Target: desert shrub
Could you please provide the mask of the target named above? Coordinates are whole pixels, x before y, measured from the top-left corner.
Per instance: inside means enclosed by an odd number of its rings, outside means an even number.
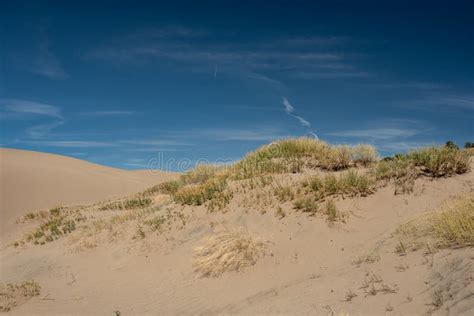
[[[403,247],[403,250],[410,249],[417,249],[424,246],[432,248],[449,248],[470,247],[474,245],[474,197],[471,195],[447,201],[439,210],[425,214],[422,216],[402,225],[397,229],[396,234],[400,239],[400,243],[398,247]]]
[[[425,173],[433,177],[437,177],[450,176],[456,174],[461,174],[470,170],[470,155],[465,151],[458,150],[447,147],[432,147],[430,148],[426,148],[413,151],[408,154],[408,158]]]
[[[377,152],[375,148],[371,145],[359,144],[351,149],[351,159],[355,164],[365,166],[375,163],[379,160],[379,157]]]
[[[41,291],[40,285],[36,281],[32,280],[20,283],[16,283],[0,284],[0,311],[4,312],[8,312],[13,308],[23,303],[32,297],[39,296]]]
[[[474,148],[474,142],[466,142],[464,146],[465,149]]]
[[[238,272],[246,267],[254,265],[260,257],[264,255],[265,249],[265,244],[258,238],[256,238],[248,233],[241,230],[234,230],[230,231],[224,231],[207,238],[204,245],[196,248],[195,252],[193,265],[196,272],[200,273],[203,277],[217,277],[226,272],[234,271]]]
[[[294,209],[307,213],[310,213],[310,215],[315,215],[318,211],[318,205],[316,200],[312,197],[301,197],[294,201],[293,205]]]
[[[172,195],[175,202],[182,204],[193,205],[200,205],[213,198],[219,193],[223,191],[227,185],[225,179],[211,179],[201,184],[188,185],[181,188],[175,193]]]
[[[451,149],[458,150],[460,149],[458,145],[457,145],[452,141],[447,141],[445,145],[445,147]]]

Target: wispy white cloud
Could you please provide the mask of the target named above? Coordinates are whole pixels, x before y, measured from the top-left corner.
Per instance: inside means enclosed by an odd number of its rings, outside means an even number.
[[[108,62],[117,64],[136,63],[140,64],[153,61],[166,60],[171,61],[177,65],[187,66],[194,69],[201,68],[203,73],[216,76],[216,67],[220,72],[239,73],[245,72],[255,75],[247,77],[263,80],[270,78],[268,72],[278,72],[301,78],[322,77],[361,77],[369,75],[357,69],[353,60],[362,58],[360,54],[342,53],[338,50],[334,50],[332,46],[341,45],[348,42],[350,38],[337,36],[275,39],[264,42],[253,42],[245,43],[228,40],[222,40],[223,36],[215,37],[209,32],[181,27],[152,29],[132,35],[126,35],[102,47],[89,52],[84,55],[85,60],[94,60]],[[192,42],[186,38],[199,36],[206,36],[206,41]],[[313,70],[322,68],[326,70],[322,72]],[[255,74],[263,76],[258,78]]]
[[[424,147],[437,146],[441,144],[433,141],[432,142],[426,141],[428,142],[415,141],[393,141],[391,142],[387,142],[377,143],[377,148],[382,151],[393,152],[406,152],[410,150],[416,149]]]
[[[250,129],[244,128],[213,128],[193,129],[186,131],[180,131],[168,132],[167,136],[174,139],[187,141],[191,140],[202,141],[268,141],[288,137],[289,135],[277,127],[269,126],[262,126]]]
[[[283,97],[283,104],[285,108],[285,111],[289,114],[293,112],[294,110],[294,108],[290,103],[287,98]]]
[[[57,56],[53,52],[51,48],[51,44],[49,39],[45,32],[43,32],[36,56],[33,57],[33,64],[29,68],[30,72],[52,79],[60,79],[58,80],[66,79],[68,76],[67,72],[65,71],[61,62]]]
[[[0,99],[0,105],[2,105],[2,111],[1,115],[5,118],[21,118],[25,115],[38,115],[51,117],[59,119],[63,119],[60,108],[52,105],[38,102],[31,101],[18,99]]]
[[[294,117],[299,121],[302,126],[306,127],[310,127],[311,125],[308,121],[301,117],[296,115],[293,115],[293,117]]]
[[[401,137],[410,137],[418,134],[422,131],[408,128],[370,128],[368,129],[349,130],[327,133],[327,135],[334,136],[352,138],[367,138],[383,140]]]
[[[29,138],[33,138],[38,139],[36,138],[41,138],[47,135],[51,132],[51,130],[63,124],[65,122],[63,121],[58,121],[48,124],[43,124],[30,127],[25,130],[25,132]]]
[[[311,123],[304,118],[300,116],[294,114],[292,113],[296,110],[295,109],[285,96],[284,98],[283,96],[283,104],[285,108],[285,112],[290,116],[296,119],[297,119],[301,126],[309,128],[310,126],[311,128]],[[308,134],[314,136],[315,138],[319,138],[318,137],[314,131],[310,130],[309,129]]]
[[[92,111],[90,112],[82,112],[78,114],[81,116],[95,117],[114,116],[125,116],[134,115],[135,113],[136,112],[128,111]]]
[[[38,146],[61,147],[87,148],[98,147],[113,147],[117,146],[117,144],[109,142],[89,141],[26,141],[23,143],[25,143]]]
[[[156,146],[189,146],[193,144],[191,143],[186,141],[173,139],[133,139],[129,140],[119,140],[118,143],[135,145]]]

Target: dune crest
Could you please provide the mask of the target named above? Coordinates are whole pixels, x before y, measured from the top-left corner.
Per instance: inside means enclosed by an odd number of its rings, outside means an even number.
[[[160,172],[156,173],[144,170],[140,171],[130,171],[107,167],[77,159],[59,155],[38,152],[1,148],[0,153],[0,227],[3,232],[6,228],[5,224],[28,212],[51,208],[59,205],[88,204],[104,199],[122,196],[139,191],[158,183],[176,178],[178,174]]]

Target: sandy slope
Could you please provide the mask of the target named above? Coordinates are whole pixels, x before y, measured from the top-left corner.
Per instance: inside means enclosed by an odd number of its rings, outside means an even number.
[[[168,180],[177,176],[176,174],[160,173],[153,173],[149,171],[129,171],[111,168],[64,156],[44,153],[11,149],[0,149],[0,213],[1,231],[6,228],[4,224],[27,212],[54,207],[59,205],[86,204],[98,201],[106,198],[117,197],[140,191],[159,182]]]
[[[145,239],[136,239],[136,221],[115,221],[113,226],[91,235],[75,232],[69,236],[41,246],[27,245],[16,248],[4,244],[0,252],[0,283],[35,279],[43,286],[41,295],[12,310],[11,315],[63,315],[67,314],[110,315],[119,310],[122,315],[144,314],[195,315],[237,314],[252,315],[394,315],[423,315],[430,311],[438,315],[471,315],[474,311],[474,259],[472,248],[444,250],[428,255],[419,250],[400,257],[394,250],[398,241],[391,236],[398,225],[422,213],[437,207],[451,197],[462,194],[471,194],[474,190],[474,172],[449,178],[436,180],[422,179],[417,180],[414,194],[394,196],[392,186],[381,188],[371,196],[337,200],[338,208],[350,214],[347,222],[330,225],[321,217],[313,217],[293,211],[290,202],[281,204],[287,215],[282,219],[275,217],[275,209],[261,200],[250,207],[239,201],[242,197],[237,192],[227,212],[210,213],[203,207],[179,206],[171,210],[182,214],[186,224],[173,223],[168,230],[153,234],[148,232]],[[267,254],[254,265],[239,273],[227,273],[218,278],[202,278],[193,271],[192,260],[193,248],[202,244],[202,239],[225,227],[245,229],[267,240]],[[375,274],[378,287],[386,286],[392,290],[369,295],[364,287]],[[353,264],[358,256],[373,252],[380,254],[380,262]],[[442,288],[446,303],[438,309],[433,308],[433,291]],[[95,212],[91,210],[92,220],[109,216],[105,211]],[[25,232],[32,228],[31,223],[16,225]],[[171,209],[167,203],[155,214],[163,214]],[[357,295],[349,301],[345,300],[350,291]],[[125,215],[124,211],[115,211],[109,215]],[[166,203],[163,197],[157,197],[157,204]],[[80,250],[75,247],[79,244],[87,245]]]

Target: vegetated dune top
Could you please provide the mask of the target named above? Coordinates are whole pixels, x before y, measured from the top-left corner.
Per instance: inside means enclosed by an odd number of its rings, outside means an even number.
[[[179,174],[144,170],[136,171],[130,171],[103,166],[77,159],[59,155],[38,152],[0,148],[0,218],[1,226],[22,215],[29,211],[34,211],[54,207],[59,205],[78,204],[89,204],[103,199],[122,196],[142,190],[158,183],[176,178]]]

